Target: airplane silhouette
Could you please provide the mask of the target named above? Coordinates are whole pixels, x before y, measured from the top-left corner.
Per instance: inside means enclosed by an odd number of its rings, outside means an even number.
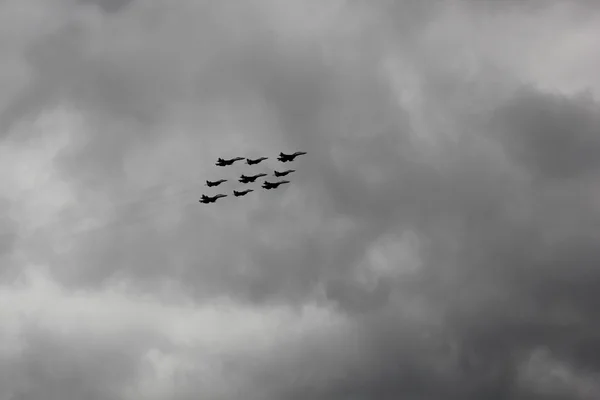
[[[275,170],[274,172],[274,176],[279,177],[285,176],[291,173],[296,171],[292,169],[284,171],[280,172],[279,172]]]
[[[277,188],[279,185],[284,184],[290,183],[289,181],[285,181],[271,182],[266,181],[264,182],[263,183],[262,188],[269,190]]]
[[[238,197],[243,196],[250,192],[251,192],[255,191],[252,189],[248,189],[243,191],[239,191],[233,190],[233,192],[234,196]]]
[[[232,165],[234,162],[245,159],[242,157],[234,157],[236,158],[228,159],[218,158],[218,160],[216,164],[214,165],[221,166],[227,166]]]
[[[297,156],[307,154],[306,152],[296,152],[292,154],[286,154],[282,152],[280,152],[278,159],[279,161],[284,162],[289,162],[294,161],[294,160]]]
[[[267,174],[261,173],[253,176],[249,176],[241,175],[240,179],[238,181],[245,184],[247,183],[254,182],[257,178],[265,176],[267,176]]]
[[[206,180],[206,186],[211,187],[220,185],[222,183],[227,181],[226,179],[222,179],[217,181],[212,181]]]
[[[247,158],[246,161],[246,162],[248,165],[252,165],[257,164],[263,161],[264,160],[268,159],[268,157],[259,157],[261,158],[253,159],[255,160]]]
[[[215,202],[220,198],[227,197],[227,195],[222,194],[218,194],[214,196],[210,197],[203,194],[200,199],[199,202],[206,204]]]

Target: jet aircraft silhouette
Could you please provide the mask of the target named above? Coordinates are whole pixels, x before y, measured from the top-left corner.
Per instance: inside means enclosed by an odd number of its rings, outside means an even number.
[[[238,181],[245,184],[247,183],[254,182],[257,178],[265,176],[267,176],[267,174],[261,173],[253,176],[249,176],[241,175],[240,179]]]
[[[307,154],[306,152],[296,152],[292,154],[286,154],[282,152],[280,152],[278,159],[279,161],[284,162],[289,162],[294,161],[294,160],[297,156]]]
[[[233,190],[233,192],[234,196],[238,197],[243,196],[250,192],[251,192],[255,191],[252,189],[248,189],[243,191],[239,191]]]
[[[217,163],[214,165],[221,166],[227,166],[232,165],[234,162],[245,159],[242,157],[234,157],[236,158],[228,159],[218,158]]]
[[[277,188],[282,184],[286,184],[291,182],[287,181],[283,180],[285,181],[272,182],[268,182],[268,181],[263,182],[262,188],[269,190]]]
[[[222,194],[218,194],[214,196],[207,196],[203,194],[200,199],[199,202],[206,204],[210,203],[214,203],[220,198],[227,197],[227,195]]]
[[[220,179],[222,180],[212,181],[206,180],[206,186],[211,187],[220,185],[222,183],[228,181],[225,179]]]
[[[263,161],[264,160],[268,159],[268,157],[262,157],[258,158],[253,160],[253,159],[246,158],[246,162],[248,165],[252,165],[257,164]]]
[[[279,177],[285,176],[289,174],[290,173],[295,172],[295,170],[291,169],[289,170],[288,170],[280,172],[275,170],[274,172],[274,176]]]

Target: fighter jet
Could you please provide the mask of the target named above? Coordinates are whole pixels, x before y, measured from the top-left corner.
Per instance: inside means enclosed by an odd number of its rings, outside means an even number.
[[[289,162],[294,161],[294,160],[297,156],[307,154],[306,152],[296,152],[292,154],[286,154],[282,152],[280,152],[278,159],[279,161],[284,162]]]
[[[245,159],[242,157],[234,157],[236,158],[229,159],[227,160],[222,158],[218,158],[218,160],[216,164],[214,165],[221,166],[227,166],[232,165],[234,162]]]
[[[255,160],[247,158],[246,161],[247,164],[250,165],[258,164],[264,160],[268,159],[268,157],[259,157],[261,158],[253,159]]]
[[[241,175],[240,179],[238,181],[245,184],[247,183],[254,182],[257,178],[265,176],[267,176],[267,174],[261,173],[253,176],[249,176]]]
[[[227,197],[227,195],[222,194],[218,194],[214,196],[210,197],[203,194],[200,199],[199,202],[206,204],[215,202],[220,198]]]
[[[217,181],[212,181],[206,180],[206,186],[211,187],[220,185],[222,183],[227,181],[226,179],[222,179]]]
[[[233,192],[234,196],[238,197],[243,196],[250,192],[255,191],[252,189],[248,189],[243,191],[239,191],[233,190]]]
[[[290,173],[295,172],[295,170],[291,169],[292,170],[288,170],[280,172],[275,170],[274,172],[274,176],[279,177],[285,176],[289,174]]]
[[[265,181],[262,186],[262,188],[269,190],[277,188],[279,185],[284,184],[290,183],[289,181],[285,181],[271,182]]]

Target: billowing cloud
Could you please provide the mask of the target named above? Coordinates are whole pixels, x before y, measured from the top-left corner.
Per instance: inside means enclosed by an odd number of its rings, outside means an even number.
[[[224,399],[385,398],[444,399],[597,398],[598,296],[600,277],[598,249],[600,129],[598,110],[598,6],[590,2],[370,2],[253,0],[237,3],[218,1],[20,1],[2,2],[4,44],[0,81],[6,89],[0,96],[0,177],[1,326],[0,393],[6,398]],[[237,190],[237,176],[252,171],[269,173],[291,166],[290,185],[204,205],[197,203],[200,193]],[[216,157],[270,157],[257,166],[215,167]],[[284,168],[275,158],[280,150],[308,152]],[[203,187],[204,179],[230,179],[215,190]]]

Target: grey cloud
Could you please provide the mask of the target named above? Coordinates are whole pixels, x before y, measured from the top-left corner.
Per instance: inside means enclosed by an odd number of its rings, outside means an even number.
[[[418,290],[426,291],[446,313],[448,326],[457,329],[447,340],[458,340],[461,351],[467,359],[473,357],[480,361],[467,361],[464,368],[474,363],[466,372],[465,378],[456,380],[451,387],[466,396],[470,385],[472,397],[513,398],[507,390],[518,392],[516,364],[520,361],[512,356],[542,344],[571,357],[582,352],[581,347],[593,350],[593,343],[599,339],[592,321],[596,319],[593,306],[597,301],[597,272],[590,266],[597,264],[597,253],[585,241],[597,235],[575,215],[579,213],[597,221],[597,209],[590,205],[576,213],[564,214],[565,208],[581,204],[579,196],[587,195],[580,187],[569,206],[554,201],[548,207],[548,197],[564,190],[573,190],[573,186],[549,191],[543,188],[553,185],[552,181],[537,181],[538,186],[529,186],[525,178],[531,170],[525,169],[511,176],[496,170],[498,166],[490,163],[485,154],[469,154],[460,150],[447,169],[438,176],[430,177],[439,197],[431,201],[426,192],[405,187],[420,203],[412,206],[419,211],[417,227],[437,227],[436,219],[450,218],[459,221],[454,231],[446,231],[441,243],[433,243],[434,248],[443,246],[449,235],[462,235],[459,252],[453,257],[432,257],[424,272],[423,283]],[[579,121],[569,117],[571,104],[565,104],[566,109],[551,114],[556,125],[570,126],[576,132]],[[546,240],[549,229],[559,236],[568,237],[561,245]],[[595,171],[595,165],[579,166],[573,179]],[[521,217],[510,215],[521,201],[528,205]],[[522,104],[520,94],[510,101],[523,110],[536,105]],[[590,332],[593,339],[576,339],[579,330]],[[422,212],[426,202],[433,203],[438,207]],[[594,357],[575,362],[592,366]],[[526,151],[539,151],[537,146],[525,147]],[[382,190],[382,197],[389,199],[389,192]],[[593,154],[599,152],[592,147],[586,150]],[[566,309],[567,316],[556,316]],[[462,293],[466,295],[464,300],[457,298]],[[563,218],[555,218],[558,213],[563,213]],[[381,381],[376,387],[385,386]],[[471,150],[482,151],[475,146]]]
[[[332,367],[338,379],[277,382],[278,373],[311,368],[319,362],[292,353],[291,361],[275,360],[250,375],[270,389],[274,398],[410,398],[517,399],[538,396],[519,385],[519,366],[532,350],[543,345],[577,365],[597,371],[599,361],[592,355],[600,339],[595,323],[598,286],[597,252],[594,248],[598,212],[588,188],[596,173],[598,118],[590,101],[558,97],[529,88],[508,97],[496,93],[492,81],[502,80],[517,88],[517,79],[488,69],[476,76],[484,90],[458,73],[450,73],[419,45],[418,34],[443,10],[411,3],[415,9],[393,6],[415,27],[405,30],[408,50],[400,53],[422,69],[425,116],[449,121],[432,127],[458,134],[457,141],[440,139],[436,159],[428,159],[413,142],[419,124],[410,110],[399,109],[389,82],[382,79],[377,64],[387,48],[371,44],[382,39],[378,30],[365,32],[365,45],[357,44],[327,60],[313,42],[299,44],[270,32],[250,11],[240,39],[229,27],[207,22],[211,16],[230,16],[223,8],[201,19],[200,28],[187,28],[198,10],[183,8],[157,30],[143,28],[118,40],[80,26],[44,39],[27,53],[40,78],[4,115],[13,122],[61,97],[77,105],[95,125],[85,147],[73,147],[60,161],[70,177],[95,177],[86,188],[107,190],[114,198],[128,183],[122,167],[134,145],[170,136],[169,122],[183,114],[191,126],[198,122],[173,104],[201,114],[204,107],[232,112],[248,103],[259,103],[274,130],[252,144],[238,147],[258,152],[264,138],[287,148],[307,151],[294,178],[294,187],[309,193],[306,208],[279,207],[274,197],[259,197],[265,202],[238,212],[238,204],[199,210],[183,200],[177,207],[186,207],[182,221],[170,231],[151,227],[146,216],[163,209],[149,207],[138,225],[132,225],[138,205],[117,210],[115,217],[123,226],[74,238],[78,250],[65,256],[55,256],[55,275],[71,288],[124,280],[150,291],[167,279],[181,280],[198,302],[219,294],[262,305],[272,302],[303,303],[320,286],[328,299],[356,321],[365,341],[351,344],[363,351],[361,361],[340,357]],[[351,271],[380,236],[412,229],[421,240],[423,267],[399,279],[382,278],[370,288],[355,280]],[[149,26],[157,15],[134,2],[106,26],[126,30],[128,18]],[[292,245],[259,241],[258,231],[289,217],[290,224],[280,230],[292,238]],[[408,304],[419,304],[432,313],[436,324],[424,326],[403,315]],[[218,134],[200,123],[188,140],[199,148]],[[346,218],[353,223],[340,239],[330,239],[326,224]],[[307,213],[321,221],[308,231],[293,227]],[[182,158],[181,169],[192,169],[208,161]],[[394,32],[394,21],[383,21],[385,35]],[[251,272],[239,272],[236,266],[248,263]],[[426,330],[436,339],[422,339]],[[369,168],[381,178],[370,179]],[[195,141],[200,132],[209,140]]]
[[[9,271],[14,271],[15,266],[11,259],[14,249],[17,244],[19,238],[19,234],[18,230],[19,226],[18,222],[11,215],[11,202],[7,200],[0,198],[0,263],[3,267],[0,267],[0,277],[5,278],[5,274]]]
[[[104,12],[109,13],[116,13],[120,11],[134,1],[132,0],[79,0],[80,3],[85,4],[92,4],[97,6],[101,8]]]
[[[205,7],[206,15],[194,13],[194,24],[181,23],[192,3],[187,2],[182,8],[164,16],[164,22],[170,31],[165,35],[157,34],[152,27],[155,19],[161,17],[160,10],[140,7],[115,19],[96,17],[101,30],[95,30],[86,18],[73,16],[65,12],[64,21],[51,33],[39,38],[24,50],[24,56],[33,71],[33,81],[8,104],[2,114],[3,130],[7,130],[19,119],[34,115],[44,109],[64,102],[91,117],[93,129],[89,136],[82,133],[78,140],[79,146],[72,155],[68,150],[60,162],[75,177],[76,172],[84,182],[105,171],[112,172],[112,179],[117,179],[124,174],[121,163],[126,152],[139,140],[148,141],[161,134],[161,125],[177,104],[186,104],[198,112],[204,103],[200,95],[195,68],[202,70],[202,53],[223,45],[227,49],[231,34],[213,22],[212,18],[218,18],[218,8]],[[145,39],[144,35],[158,35],[155,41]],[[132,48],[124,48],[121,43],[132,42]],[[136,24],[134,29],[128,28],[130,23]]]
[[[81,339],[46,331],[32,326],[27,326],[26,332],[23,336],[24,348],[17,357],[1,359],[0,367],[3,371],[0,380],[2,384],[0,391],[5,399],[61,399],[73,397],[84,397],[92,399],[121,399],[128,385],[136,380],[142,350],[147,344],[141,337],[134,341],[127,341],[125,337],[121,343],[107,342],[101,337],[95,344],[93,339]]]
[[[3,218],[3,224],[2,222],[3,231],[0,235],[0,255],[3,255],[9,252],[10,249],[15,240],[14,236],[15,236],[11,226],[12,224],[7,223],[8,218]]]
[[[344,98],[355,99],[350,106],[359,122],[364,105],[369,104],[364,113],[378,125],[378,120],[387,119],[394,112],[386,102],[386,89],[383,82],[378,82],[368,73],[341,79],[336,77],[336,68],[329,67],[318,56],[315,49],[304,53],[278,46],[271,39],[258,35],[255,44],[243,48],[237,47],[216,59],[216,65],[208,70],[208,77],[203,80],[210,84],[219,83],[232,95],[249,87],[259,97],[263,97],[282,126],[289,133],[301,136],[310,135],[327,140],[318,118],[325,113],[343,113],[340,118],[352,117],[352,111],[343,111],[347,102]],[[92,172],[104,175],[108,173],[116,179],[119,172],[119,160],[128,147],[125,143],[129,135],[117,141],[113,140],[116,135],[128,135],[124,131],[102,134],[94,139],[69,163],[73,163],[73,171],[78,174],[88,169],[79,160],[86,163],[98,160],[103,163],[93,168]],[[313,180],[312,185],[330,185],[338,191],[327,193],[328,197],[335,196],[340,200],[345,196],[349,208],[359,211],[369,202],[378,201],[377,206],[391,207],[383,203],[384,196],[373,198],[367,189],[357,186],[351,190],[350,196],[343,192],[354,181],[359,182],[351,175],[342,176],[332,166],[327,164],[328,154],[319,154],[317,147],[311,146],[311,156],[315,166],[324,176],[332,175],[332,179],[321,182]],[[157,260],[166,258],[164,238],[158,233],[155,244],[150,244],[148,234],[138,246],[133,242],[123,257],[135,257],[145,274],[163,274],[157,270],[163,270]],[[283,271],[283,276],[301,267],[297,262],[284,260],[303,260],[303,257],[291,257],[284,255],[274,258],[273,249],[265,249],[266,264],[262,268],[261,279],[274,280],[277,269]],[[202,255],[205,260],[207,248],[195,246],[192,253],[186,238],[204,232],[208,227],[204,224],[201,231],[190,223],[190,230],[182,229],[171,245],[182,249],[183,256],[192,260]],[[364,142],[375,152],[384,152],[390,169],[394,168],[394,151],[386,149],[386,144],[391,143],[388,135],[382,134],[376,142]],[[117,265],[124,259],[91,257],[102,264]],[[90,270],[109,276],[112,268],[100,268],[90,264]],[[127,108],[144,104],[130,99],[121,111],[131,115]],[[299,186],[312,174],[309,170],[296,181]],[[112,249],[113,243],[122,242],[112,233],[113,237],[107,245]],[[363,165],[369,164],[369,153],[361,156]],[[325,141],[320,148],[325,152],[331,146]],[[313,282],[319,279],[317,274],[306,278]],[[245,247],[241,242],[232,241],[232,246]],[[85,68],[86,73],[94,75],[93,68]],[[214,265],[227,265],[223,258]],[[254,291],[263,291],[261,282]],[[222,90],[221,87],[208,88],[212,91]],[[305,260],[300,262],[306,268],[310,268]],[[319,266],[319,260],[308,263]],[[206,274],[197,278],[206,281]],[[121,97],[113,93],[116,101]],[[68,74],[69,80],[75,74]],[[329,126],[339,131],[339,127]],[[157,269],[149,267],[156,264]],[[108,104],[117,104],[111,100]]]
[[[509,149],[515,159],[524,164],[532,173],[549,178],[566,179],[597,171],[598,162],[597,155],[600,150],[600,115],[597,111],[598,105],[591,98],[582,96],[574,98],[552,94],[544,94],[531,89],[523,89],[514,100],[497,111],[504,126],[499,128],[504,132]]]

